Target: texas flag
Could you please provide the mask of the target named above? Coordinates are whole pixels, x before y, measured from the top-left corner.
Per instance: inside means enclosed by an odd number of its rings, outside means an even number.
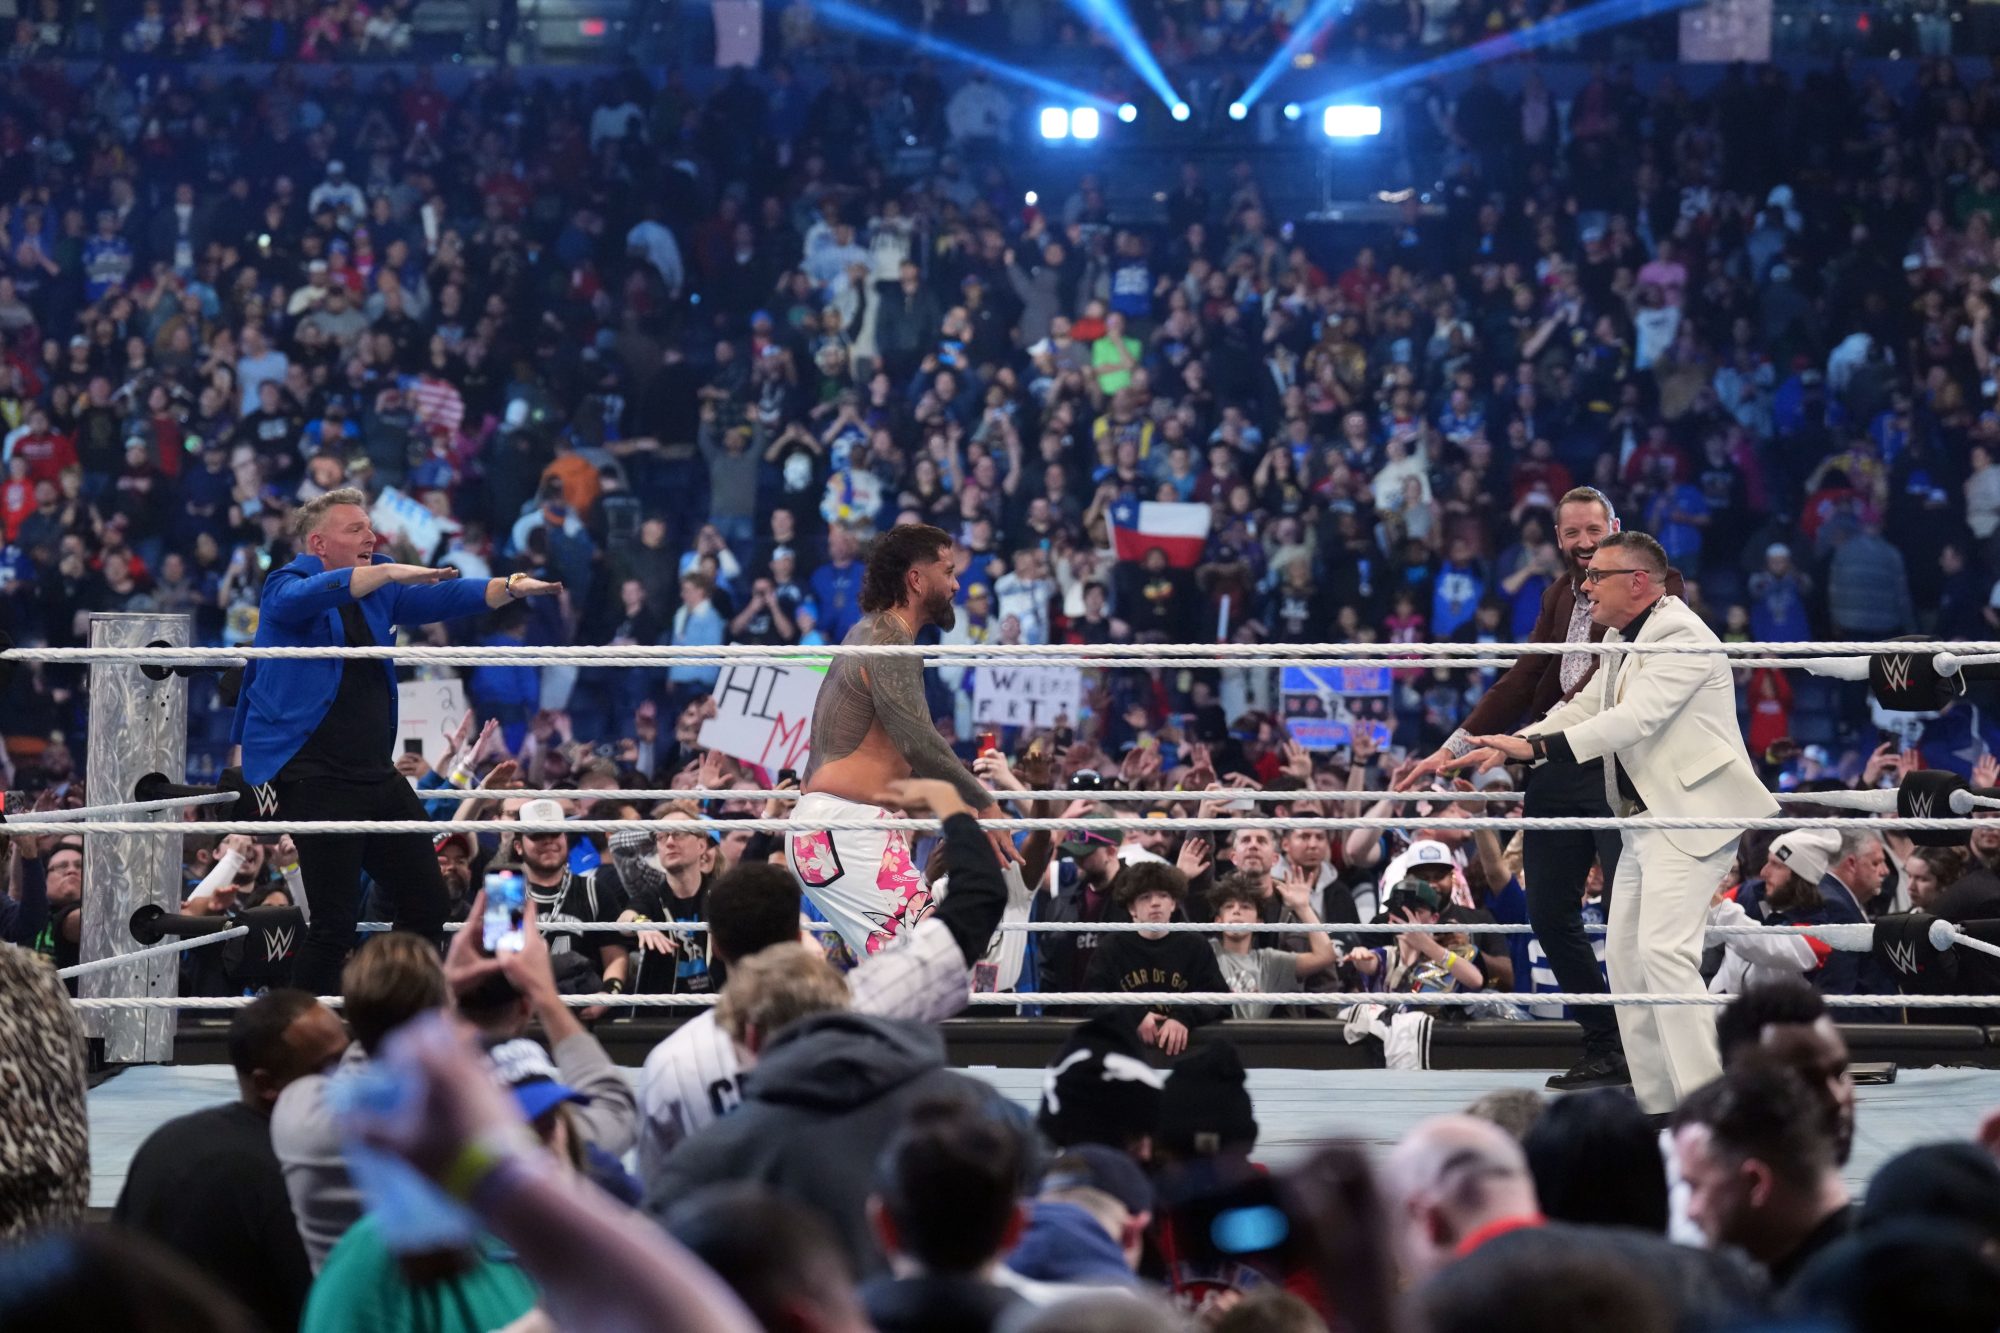
[[[1154,546],[1163,549],[1171,566],[1191,568],[1201,563],[1211,522],[1210,506],[1194,503],[1142,502],[1124,500],[1113,505],[1110,514],[1115,554],[1119,560],[1142,561]]]

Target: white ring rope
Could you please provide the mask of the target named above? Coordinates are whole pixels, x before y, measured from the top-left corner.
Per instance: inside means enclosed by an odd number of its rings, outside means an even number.
[[[131,952],[78,964],[59,970],[58,977],[65,979],[113,969],[121,965],[167,954],[175,954],[245,936],[249,933],[249,927],[241,925],[218,932],[166,942]]]
[[[999,922],[995,933],[1052,934],[1140,933],[1392,935],[1410,934],[1533,935],[1535,929],[1529,924],[1476,923],[1311,923],[1117,922],[1024,922]],[[1816,938],[1842,951],[1864,952],[1873,947],[1873,923],[1836,923],[1817,926],[1763,926],[1711,927],[1705,933],[1710,940],[1777,935],[1800,935]],[[593,933],[630,935],[647,932],[699,934],[711,930],[706,921],[584,922],[539,920],[538,927],[545,934]],[[396,928],[388,921],[357,922],[356,931],[381,934]],[[1954,933],[1953,943],[1964,943],[2000,956],[2000,947]],[[447,934],[470,928],[470,922],[450,922],[444,928]],[[1609,927],[1585,923],[1586,934],[1604,935]]]
[[[1528,655],[1557,656],[1578,653],[1606,656],[1653,654],[1801,659],[1831,655],[1952,654],[1962,663],[2000,652],[2000,641],[1884,641],[1652,643],[1615,642],[1342,644],[1129,644],[1083,645],[927,644],[727,645],[438,647],[413,645],[199,648],[113,647],[13,648],[0,651],[0,661],[63,663],[114,661],[229,667],[257,660],[357,659],[460,665],[526,664],[543,659],[560,664],[619,662],[680,664],[737,662],[821,664],[845,656],[1065,662],[1094,658],[1165,667],[1182,658],[1213,658],[1295,665],[1383,659],[1407,666],[1420,659],[1510,659]]]
[[[981,828],[994,831],[1113,832],[1176,830],[1219,831],[1261,827],[1276,830],[1402,830],[1445,826],[1468,830],[1638,830],[1642,831],[1852,829],[1857,821],[1839,818],[1691,816],[1645,816],[1517,817],[1471,816],[1446,818],[1332,817],[1177,818],[1169,820],[1136,817],[978,819]],[[596,833],[701,829],[716,832],[872,831],[937,832],[943,827],[938,819],[872,819],[813,820],[687,817],[679,819],[528,821],[493,819],[456,820],[328,820],[276,823],[248,821],[170,822],[106,821],[82,825],[90,832],[187,836],[192,834],[267,835],[280,830],[295,836],[358,833],[444,833],[481,830],[520,833]],[[1988,824],[1970,817],[1911,818],[1889,817],[1865,821],[1875,831],[1967,831]],[[23,819],[3,825],[10,832],[33,835],[66,831],[73,825]]]
[[[1487,1005],[1564,1006],[1723,1007],[1739,998],[1732,994],[1517,993],[1507,992],[1422,993],[1256,992],[1032,992],[1023,994],[975,993],[967,997],[968,1006],[1069,1008],[1115,1006],[1168,1007],[1178,1005],[1232,1006],[1239,1004],[1296,1005],[1319,1009],[1345,1009],[1361,1003],[1394,1007],[1454,1007]],[[1966,996],[1896,995],[1842,995],[1826,997],[1832,1006],[1844,1008],[1951,1008],[2000,1006],[2000,995]],[[600,993],[560,996],[566,1007],[707,1008],[719,1002],[717,995]],[[257,997],[95,997],[70,1001],[79,1008],[196,1009],[234,1009],[254,1003]],[[328,1007],[340,1008],[341,997],[318,997]]]
[[[79,807],[61,810],[24,812],[27,818],[10,820],[0,818],[0,832],[25,831],[23,826],[29,819],[38,824],[69,823],[89,823],[99,816],[156,813],[186,808],[234,804],[239,798],[235,792],[216,792],[210,794]]]
[[[1190,800],[1228,802],[1240,800],[1262,803],[1329,801],[1394,801],[1511,802],[1523,799],[1519,792],[1467,792],[1297,789],[1285,791],[1220,787],[1212,791],[1149,789],[1131,790],[1119,789],[995,790],[996,799],[1015,801],[1175,802]],[[796,789],[536,789],[532,788],[478,789],[441,788],[417,790],[419,800],[441,799],[459,801],[520,799],[599,800],[642,802],[732,800],[797,802],[804,793]]]

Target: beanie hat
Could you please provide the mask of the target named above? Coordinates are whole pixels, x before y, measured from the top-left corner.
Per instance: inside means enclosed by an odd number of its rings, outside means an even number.
[[[1218,1040],[1180,1059],[1169,1075],[1157,1138],[1159,1145],[1183,1156],[1213,1156],[1232,1149],[1246,1151],[1254,1147],[1259,1133],[1246,1083],[1246,1073],[1235,1046]]]
[[[1118,1148],[1154,1133],[1159,1123],[1166,1075],[1147,1063],[1134,1031],[1103,1019],[1093,1019],[1076,1028],[1056,1061],[1044,1071],[1043,1095],[1036,1123],[1050,1142],[1062,1148],[1081,1143],[1104,1143]]]

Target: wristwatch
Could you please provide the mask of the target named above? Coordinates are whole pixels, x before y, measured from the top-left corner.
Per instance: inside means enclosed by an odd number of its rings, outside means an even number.
[[[1547,736],[1542,735],[1530,738],[1531,750],[1531,763],[1538,764],[1547,761],[1549,744]]]
[[[509,600],[518,600],[513,591],[514,580],[523,576],[517,571],[508,575],[504,582],[504,589]]]

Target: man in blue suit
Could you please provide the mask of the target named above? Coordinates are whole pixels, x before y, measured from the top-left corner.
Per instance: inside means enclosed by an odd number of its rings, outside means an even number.
[[[389,659],[253,660],[245,675],[231,735],[241,746],[243,775],[252,786],[270,787],[281,821],[426,819],[415,793],[393,767],[397,709],[396,673]],[[378,555],[363,492],[342,488],[305,503],[296,515],[296,538],[303,554],[268,575],[262,593],[255,646],[374,646],[394,643],[394,626],[425,624],[487,611],[526,597],[559,593],[562,585],[518,574],[481,581],[458,581],[454,570],[393,563]],[[299,835],[295,838],[311,920],[296,963],[295,984],[315,994],[336,994],[357,919],[360,875],[365,870],[381,890],[396,928],[438,937],[445,920],[448,900],[428,834]]]

